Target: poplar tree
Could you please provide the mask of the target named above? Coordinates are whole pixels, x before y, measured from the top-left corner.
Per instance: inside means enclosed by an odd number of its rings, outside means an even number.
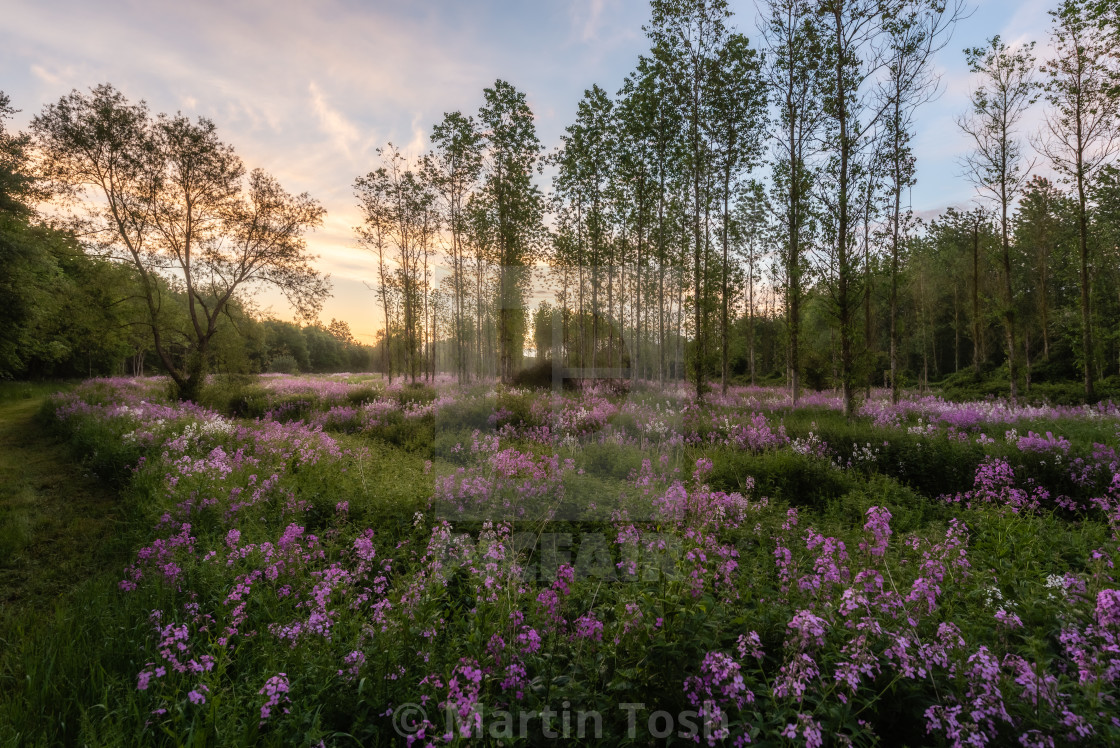
[[[654,45],[654,55],[661,59],[678,94],[685,128],[684,166],[690,189],[694,351],[693,362],[697,400],[702,400],[706,387],[704,368],[707,341],[704,308],[707,291],[702,266],[707,243],[701,228],[702,219],[708,209],[709,194],[704,188],[711,176],[712,164],[711,146],[706,137],[712,112],[715,84],[718,72],[718,56],[728,37],[727,19],[731,16],[725,0],[652,0],[652,25],[646,30]]]
[[[762,152],[762,138],[766,123],[766,94],[758,52],[750,48],[748,39],[741,34],[732,33],[717,54],[714,81],[711,139],[714,147],[714,165],[719,183],[718,193],[722,201],[721,218],[721,239],[720,289],[721,391],[726,394],[728,383],[728,356],[730,341],[730,296],[729,280],[732,274],[730,229],[733,219],[731,205],[740,189],[741,179],[758,165]],[[747,193],[746,199],[757,197]]]
[[[1085,398],[1091,401],[1094,397],[1093,348],[1090,269],[1092,264],[1089,232],[1090,214],[1089,199],[1102,168],[1110,162],[1120,148],[1120,92],[1116,90],[1118,68],[1115,63],[1113,42],[1093,20],[1088,3],[1083,0],[1063,0],[1057,10],[1051,11],[1054,56],[1041,65],[1046,76],[1045,97],[1049,105],[1039,147],[1057,173],[1075,188],[1077,210],[1081,337],[1081,361]]]
[[[1037,87],[1034,80],[1033,42],[1013,50],[996,35],[984,46],[964,50],[969,67],[978,80],[970,96],[971,107],[969,113],[958,120],[959,127],[972,139],[973,149],[964,159],[965,174],[979,190],[998,206],[1002,292],[1001,311],[1009,369],[1011,400],[1018,399],[1018,364],[1015,301],[1012,285],[1012,267],[1010,249],[1010,208],[1029,177],[1030,166],[1025,160],[1016,130],[1029,107],[1037,100]]]
[[[801,392],[801,332],[804,279],[814,228],[812,185],[814,173],[811,163],[817,147],[817,135],[824,114],[819,99],[820,45],[810,0],[766,0],[761,28],[768,62],[766,69],[772,98],[779,114],[771,131],[774,202],[782,257],[779,268],[785,299],[785,318],[788,332],[787,367],[793,403],[798,403]]]
[[[489,223],[498,270],[498,319],[499,375],[503,383],[511,384],[524,342],[524,295],[531,279],[530,268],[542,252],[543,197],[531,178],[540,158],[541,146],[537,136],[532,112],[524,94],[505,81],[497,80],[493,87],[484,89],[485,102],[479,111],[479,121],[484,139],[483,186],[480,194]]]
[[[450,232],[451,245],[448,258],[451,268],[450,320],[455,343],[456,371],[459,382],[464,383],[468,377],[468,360],[470,329],[468,322],[467,304],[470,297],[466,267],[468,260],[466,242],[467,229],[466,205],[471,192],[476,188],[482,166],[481,139],[473,118],[456,111],[444,114],[443,120],[433,126],[431,138],[433,150],[430,156],[430,163],[435,184],[443,199],[444,221]]]

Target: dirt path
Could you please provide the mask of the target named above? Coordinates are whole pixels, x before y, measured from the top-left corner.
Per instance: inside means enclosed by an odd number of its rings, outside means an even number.
[[[123,559],[114,559],[108,549],[119,544],[106,542],[114,533],[120,512],[114,491],[91,476],[72,457],[64,444],[50,434],[36,418],[44,396],[0,402],[0,608],[33,608],[47,613],[53,600],[83,580],[114,562],[123,564]]]

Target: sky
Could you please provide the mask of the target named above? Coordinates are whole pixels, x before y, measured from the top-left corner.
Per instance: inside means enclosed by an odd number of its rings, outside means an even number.
[[[22,130],[36,113],[72,90],[110,82],[131,100],[145,100],[152,111],[209,117],[249,167],[270,171],[290,193],[308,192],[327,208],[325,224],[307,237],[318,267],[332,276],[334,295],[324,305],[321,320],[346,319],[359,340],[370,343],[381,322],[374,310],[372,257],[358,246],[352,228],[361,221],[353,194],[354,179],[378,166],[376,149],[390,141],[412,157],[426,151],[428,133],[445,112],[477,113],[484,89],[500,77],[525,92],[536,117],[539,138],[548,149],[558,145],[584,91],[596,84],[613,93],[649,46],[642,27],[649,22],[649,0],[435,0],[406,2],[383,0],[177,0],[5,0],[0,33],[0,86],[18,110],[13,126]],[[972,15],[958,26],[935,62],[944,91],[919,112],[915,144],[918,180],[911,197],[914,210],[928,217],[951,205],[967,205],[975,191],[961,175],[960,158],[969,148],[955,121],[966,109],[970,81],[962,51],[998,34],[1013,44],[1037,39],[1039,54],[1046,56],[1047,11],[1057,0],[972,0]],[[730,0],[734,26],[753,40],[757,37],[755,0]],[[292,315],[279,295],[265,293],[257,299],[263,310],[283,319]],[[1027,132],[1041,124],[1040,111],[1025,122]]]

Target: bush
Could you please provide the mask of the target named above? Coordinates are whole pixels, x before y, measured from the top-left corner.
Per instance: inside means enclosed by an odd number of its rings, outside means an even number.
[[[439,410],[437,425],[440,431],[462,431],[485,430],[491,427],[489,420],[494,411],[493,401],[485,398],[471,398],[457,401]]]
[[[243,389],[237,394],[229,399],[228,412],[231,416],[254,419],[262,417],[269,410],[270,398],[269,392],[263,387],[259,385],[253,385]]]
[[[438,396],[438,392],[433,388],[420,382],[411,382],[404,385],[396,394],[396,398],[402,407],[406,407],[413,404],[426,405],[436,400]]]
[[[264,391],[256,383],[258,377],[250,375],[232,374],[213,377],[203,389],[199,398],[199,405],[222,413],[226,415],[234,415],[240,401],[247,393],[255,391]]]
[[[544,425],[540,418],[533,411],[533,404],[537,398],[532,394],[506,390],[502,389],[498,394],[494,407],[493,415],[488,418],[488,424],[495,429],[509,424],[519,427],[534,427]]]
[[[372,386],[364,386],[353,390],[348,393],[347,398],[348,402],[354,405],[361,405],[376,399],[379,397],[380,393],[378,389]]]
[[[534,389],[551,389],[553,385],[553,362],[549,360],[542,360],[532,366],[522,369],[515,374],[513,381],[513,386]]]
[[[290,355],[284,354],[271,359],[266,370],[271,373],[277,373],[294,374],[299,373],[299,365],[295,358]]]
[[[427,458],[431,457],[435,441],[434,417],[430,415],[414,418],[405,418],[401,413],[391,413],[384,418],[381,423],[368,431],[369,435],[406,450],[413,451]]]
[[[857,488],[859,484],[856,478],[823,459],[785,451],[754,453],[725,448],[709,453],[715,465],[708,481],[712,488],[724,491],[744,491],[748,486],[748,478],[754,479],[754,496],[784,500],[794,506],[813,507],[823,509],[829,501]]]
[[[644,456],[642,451],[631,446],[609,443],[598,443],[592,442],[583,446],[577,464],[589,474],[624,479],[628,477],[631,472],[640,470]]]

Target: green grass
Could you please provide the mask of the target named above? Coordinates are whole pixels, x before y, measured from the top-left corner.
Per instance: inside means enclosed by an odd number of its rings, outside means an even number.
[[[0,745],[54,744],[75,733],[85,716],[77,704],[98,702],[97,689],[105,687],[102,666],[85,655],[105,647],[89,638],[110,635],[112,611],[105,611],[103,601],[127,560],[130,543],[124,515],[114,492],[96,479],[46,427],[39,416],[45,397],[59,385],[20,384],[0,386]],[[16,726],[47,720],[38,739]]]
[[[29,397],[0,400],[0,604],[6,612],[13,608],[40,609],[81,581],[102,570],[112,557],[124,558],[124,548],[109,542],[120,519],[114,495],[74,459],[68,447],[50,434],[38,416],[45,395],[37,393]]]

